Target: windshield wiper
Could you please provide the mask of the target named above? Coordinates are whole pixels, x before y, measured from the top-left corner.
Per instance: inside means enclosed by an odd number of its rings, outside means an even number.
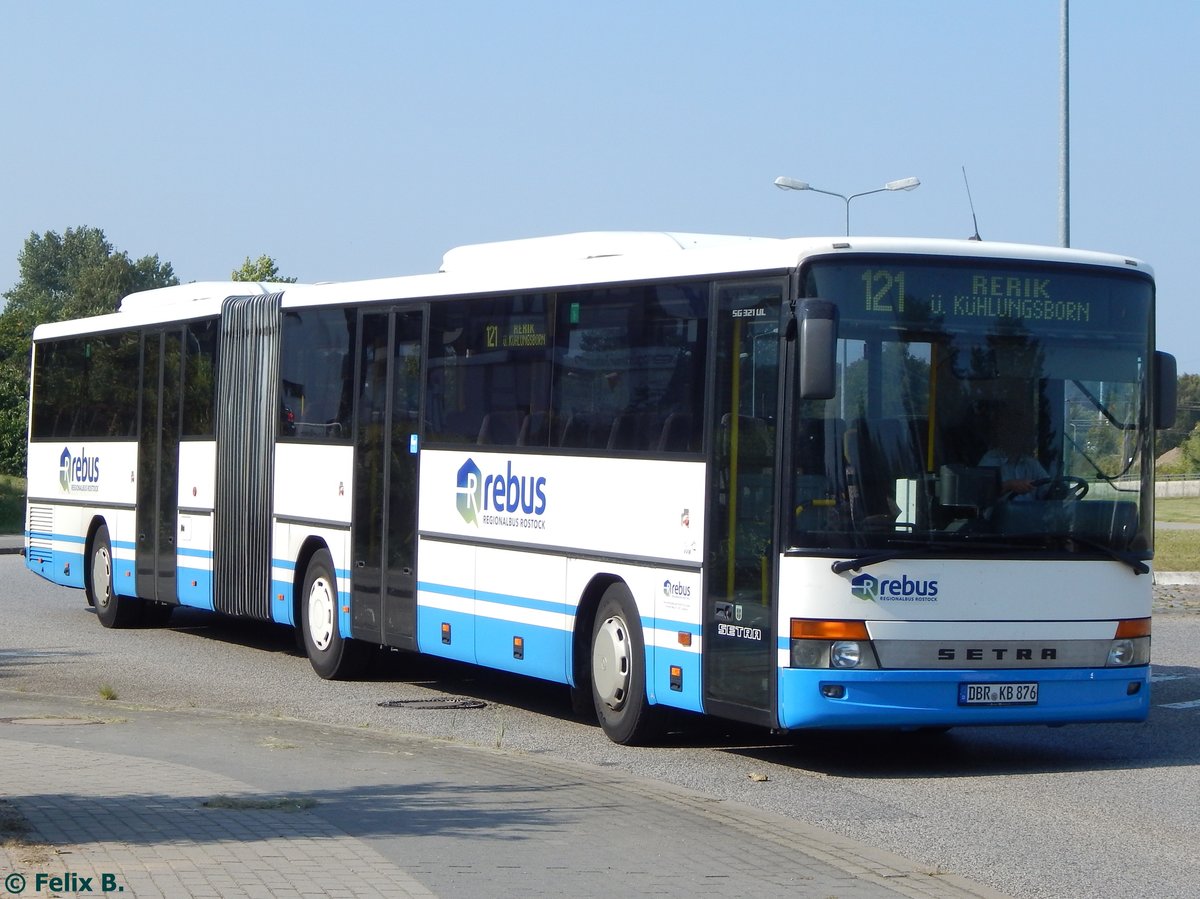
[[[1131,568],[1136,575],[1148,574],[1151,570],[1146,563],[1128,553],[1124,553],[1098,541],[1085,537],[1070,535],[1067,539],[1107,556],[1114,560],[1125,564]]]
[[[1106,544],[1088,537],[1072,534],[1031,534],[1004,535],[1006,539],[1017,540],[1038,541],[1044,544],[1051,538],[1055,538],[1065,543],[1072,542],[1080,546],[1106,556],[1115,561],[1121,562],[1131,568],[1136,575],[1148,574],[1150,570],[1149,566],[1129,553],[1119,551]]]
[[[849,570],[857,571],[864,567],[899,558],[911,558],[926,555],[935,550],[953,550],[967,548],[979,548],[978,544],[961,541],[950,541],[928,540],[915,547],[906,549],[882,550],[862,555],[852,559],[836,561],[831,564],[831,570],[837,575]],[[1005,548],[998,544],[993,545],[989,544],[988,548]]]
[[[857,571],[864,567],[898,558],[909,557],[913,553],[896,551],[890,552],[883,551],[863,556],[848,560],[835,561],[831,565],[831,570],[837,575],[849,570]]]

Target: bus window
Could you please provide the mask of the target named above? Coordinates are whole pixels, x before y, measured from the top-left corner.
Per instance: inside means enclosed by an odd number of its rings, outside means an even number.
[[[212,437],[214,433],[214,407],[216,384],[216,359],[218,340],[218,323],[216,318],[208,321],[189,324],[186,329],[184,347],[185,352],[183,394],[182,437]]]
[[[708,284],[681,284],[584,291],[560,294],[558,305],[550,429],[551,445],[577,449],[601,449],[632,453],[699,452],[702,448],[703,391],[707,333]]]
[[[434,304],[431,311],[428,370],[427,415],[430,441],[463,444],[545,446],[545,430],[537,428],[536,421],[545,421],[549,389],[550,303],[547,294],[533,294],[491,299],[478,299]]]
[[[350,412],[353,375],[353,353],[356,323],[356,310],[351,308],[325,308],[327,309],[284,310],[281,344],[281,419],[280,436],[309,440],[349,440],[351,436]]]

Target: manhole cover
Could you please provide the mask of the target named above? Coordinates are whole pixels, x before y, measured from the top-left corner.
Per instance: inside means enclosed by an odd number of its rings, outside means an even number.
[[[481,700],[458,697],[446,697],[444,698],[420,699],[399,699],[380,701],[377,706],[387,708],[407,708],[433,710],[453,710],[486,708],[487,703]]]
[[[103,723],[95,719],[89,719],[62,717],[29,717],[25,718],[13,717],[11,718],[0,718],[0,723],[19,725],[58,726],[90,725]]]

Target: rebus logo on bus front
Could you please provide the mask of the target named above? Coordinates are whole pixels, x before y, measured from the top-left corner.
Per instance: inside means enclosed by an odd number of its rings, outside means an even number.
[[[100,474],[100,456],[86,456],[86,448],[81,448],[80,455],[72,456],[69,447],[64,447],[60,459],[60,483],[64,492],[79,491],[97,491]]]
[[[920,601],[935,602],[938,595],[938,583],[937,579],[923,580],[912,579],[903,574],[899,579],[880,579],[865,573],[857,576],[851,582],[851,593],[864,601]]]
[[[528,526],[527,519],[510,517],[515,513],[523,513],[527,516],[542,516],[546,508],[546,477],[533,475],[514,475],[512,462],[508,461],[505,472],[485,476],[473,459],[468,458],[459,469],[457,475],[456,502],[459,513],[465,522],[479,525],[481,516],[485,524]]]

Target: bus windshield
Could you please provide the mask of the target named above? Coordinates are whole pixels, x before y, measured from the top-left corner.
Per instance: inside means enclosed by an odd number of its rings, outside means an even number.
[[[798,402],[793,410],[790,546],[795,549],[843,551],[857,556],[964,551],[1005,553],[1108,554],[1139,568],[1151,549],[1152,484],[1147,403],[1153,282],[1139,273],[1059,265],[905,257],[841,258],[810,263],[802,276],[803,295],[835,301],[839,307],[837,394],[830,400]]]

